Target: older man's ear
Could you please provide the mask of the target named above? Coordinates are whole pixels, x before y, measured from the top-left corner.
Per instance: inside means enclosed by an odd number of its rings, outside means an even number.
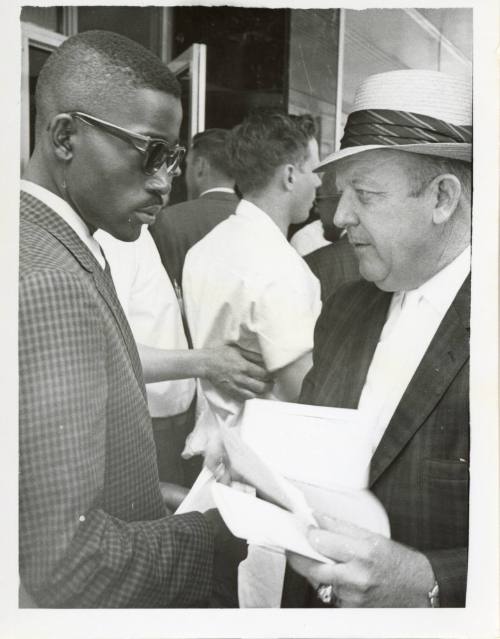
[[[457,209],[461,198],[462,190],[460,181],[454,174],[443,174],[435,177],[430,186],[435,199],[433,213],[433,222],[436,224],[442,224],[448,222]]]

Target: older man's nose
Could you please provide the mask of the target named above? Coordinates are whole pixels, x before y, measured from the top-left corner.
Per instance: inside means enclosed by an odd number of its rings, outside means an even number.
[[[358,220],[352,203],[352,199],[347,192],[343,192],[339,199],[333,220],[335,226],[343,228],[357,224]]]

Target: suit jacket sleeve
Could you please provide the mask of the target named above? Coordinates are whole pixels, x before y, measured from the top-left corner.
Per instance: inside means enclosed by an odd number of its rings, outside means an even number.
[[[465,601],[466,585],[467,579],[468,549],[465,547],[434,551],[427,551],[424,553],[429,560],[433,569],[435,577],[439,585],[440,593],[440,607],[465,607]]]
[[[106,344],[107,339],[96,304],[82,281],[69,273],[45,270],[32,274],[20,282],[19,360],[20,364],[20,562],[21,580],[41,607],[151,607],[191,605],[207,597],[211,582],[213,537],[208,523],[199,512],[180,516],[165,516],[165,511],[146,521],[123,521],[102,509],[101,491],[105,480],[107,388],[106,359],[111,356]]]

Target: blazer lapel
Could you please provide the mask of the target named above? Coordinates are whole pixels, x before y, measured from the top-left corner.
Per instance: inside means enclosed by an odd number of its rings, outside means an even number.
[[[335,357],[335,367],[329,367],[331,373],[323,384],[325,396],[321,398],[324,404],[348,408],[357,408],[364,382],[386,318],[392,295],[383,292],[372,285],[366,284],[369,289],[369,295],[365,288],[346,302],[354,307],[353,309],[344,309],[341,303],[336,311],[341,316],[348,316],[354,319],[347,324],[343,321],[342,328],[333,335],[331,339],[338,345],[338,351]]]
[[[56,213],[42,202],[30,195],[22,192],[21,197],[22,214],[25,219],[42,227],[59,241],[73,256],[86,272],[92,273],[97,290],[113,314],[127,349],[135,375],[144,395],[145,393],[142,369],[135,342],[129,325],[117,296],[111,276],[104,271],[91,252],[80,239],[70,226]]]
[[[116,291],[109,268],[105,271],[99,265],[93,272],[94,282],[100,294],[114,315],[124,341],[131,361],[135,376],[145,396],[145,391],[143,374],[137,347],[128,322],[117,296]]]
[[[370,486],[374,483],[393,461],[430,414],[452,381],[469,357],[470,275],[462,286],[454,301],[450,307],[399,404],[373,456],[370,471]]]

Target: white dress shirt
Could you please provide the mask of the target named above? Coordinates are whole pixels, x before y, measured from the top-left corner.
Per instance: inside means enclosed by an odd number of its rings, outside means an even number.
[[[470,247],[467,247],[457,258],[418,288],[411,291],[396,292],[393,296],[386,321],[368,371],[364,386],[361,393],[358,409],[364,412],[373,425],[372,447],[374,452],[439,326],[470,270]]]
[[[225,187],[214,187],[201,192],[198,197],[202,197],[203,195],[214,192],[220,192],[232,194],[235,194],[235,190],[233,188]]]
[[[171,282],[163,266],[154,241],[147,229],[143,227],[139,239],[133,242],[122,242],[101,229],[95,232],[95,236],[102,247],[109,263],[117,294],[137,343],[166,350],[187,350],[188,346],[182,324],[179,304]],[[195,386],[195,379],[184,379],[145,384],[150,414],[154,417],[165,417],[180,414],[188,409],[194,396]]]
[[[214,347],[231,342],[261,355],[269,372],[281,369],[312,350],[314,326],[321,308],[319,282],[304,261],[289,244],[275,222],[263,211],[247,200],[241,200],[234,214],[219,224],[187,253],[183,274],[183,289],[186,312],[195,348]],[[206,422],[208,429],[233,418],[239,414],[242,404],[222,394],[206,380],[200,380],[199,415],[197,426]]]
[[[302,256],[304,256],[324,246],[331,244],[331,242],[325,239],[323,225],[321,220],[316,220],[299,229],[291,238],[290,243],[297,252]]]

